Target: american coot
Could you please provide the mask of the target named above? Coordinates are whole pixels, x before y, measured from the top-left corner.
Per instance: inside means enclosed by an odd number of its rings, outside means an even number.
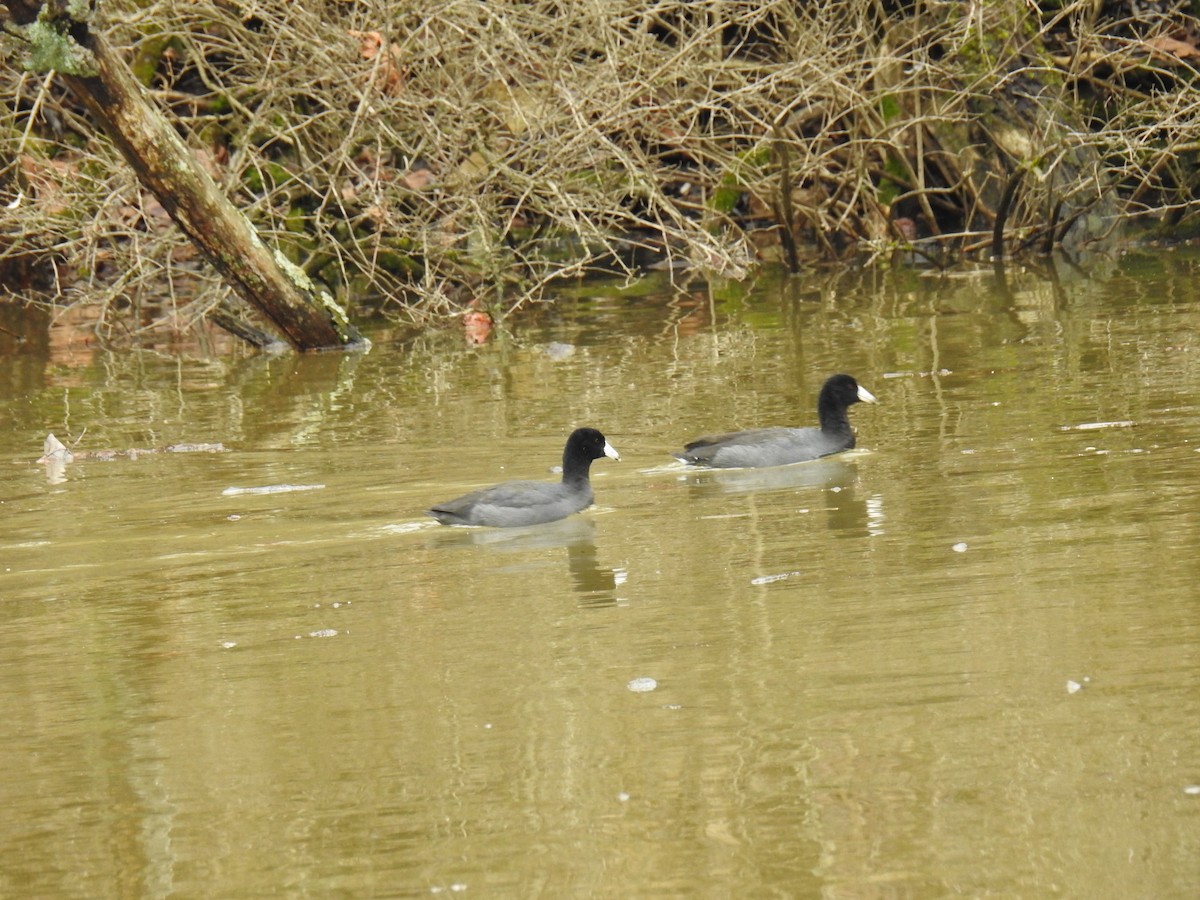
[[[598,430],[591,428],[578,428],[569,437],[563,450],[562,482],[511,481],[472,492],[458,498],[434,506],[425,512],[445,525],[472,525],[502,527],[525,526],[550,522],[562,519],[591,505],[594,495],[589,480],[589,471],[592,460],[605,456],[618,461],[619,455]]]
[[[847,416],[847,408],[858,401],[877,403],[876,398],[845,373],[830,376],[823,386],[818,397],[818,415],[821,427],[789,428],[763,428],[701,437],[687,444],[684,449],[674,454],[679,459],[694,465],[724,468],[776,466],[811,460],[837,453],[855,447],[855,437]]]

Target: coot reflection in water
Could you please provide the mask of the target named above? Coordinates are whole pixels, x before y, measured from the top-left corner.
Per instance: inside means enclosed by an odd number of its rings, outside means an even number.
[[[625,571],[600,564],[595,540],[596,524],[592,518],[575,517],[541,525],[500,529],[439,529],[430,533],[429,545],[436,549],[471,548],[485,548],[498,553],[518,555],[529,554],[536,558],[535,566],[541,568],[557,564],[557,559],[540,552],[558,547],[564,548],[571,585],[580,606],[611,606],[618,602],[617,589],[625,579]],[[525,563],[517,563],[504,569],[520,569]]]
[[[845,488],[853,485],[858,479],[859,470],[854,460],[857,453],[848,457],[824,458],[801,464],[756,468],[733,468],[729,469],[688,467],[680,471],[695,494],[738,493],[757,491],[790,490],[821,488]]]
[[[794,495],[794,501],[778,501],[776,518],[785,523],[790,515],[823,514],[828,529],[842,536],[864,536],[880,527],[881,512],[875,511],[857,488],[859,480],[859,458],[869,454],[854,452],[850,454],[786,466],[742,469],[682,469],[681,480],[686,482],[689,495],[696,499],[743,494],[773,495],[783,493]],[[726,514],[734,516],[748,514],[744,506],[725,506]]]

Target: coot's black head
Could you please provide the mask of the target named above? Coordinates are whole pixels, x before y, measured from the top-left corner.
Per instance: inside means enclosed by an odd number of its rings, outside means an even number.
[[[603,434],[596,429],[588,427],[577,428],[569,437],[564,450],[564,469],[568,468],[570,462],[587,462],[605,456],[615,460],[620,460],[619,454],[607,441]]]
[[[868,391],[859,385],[854,377],[846,374],[836,374],[827,379],[820,393],[818,403],[819,408],[834,407],[844,408],[861,401],[871,403],[877,403],[876,398]]]

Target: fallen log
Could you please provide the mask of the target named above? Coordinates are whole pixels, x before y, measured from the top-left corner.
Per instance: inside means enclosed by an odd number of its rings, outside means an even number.
[[[254,308],[297,350],[362,349],[369,346],[330,294],[314,284],[303,271],[262,241],[251,224],[221,191],[161,112],[153,106],[121,57],[93,24],[94,4],[80,0],[9,0],[0,7],[19,26],[30,46],[29,68],[43,72],[54,70],[120,150],[142,183],[158,200],[171,217],[238,294]]]

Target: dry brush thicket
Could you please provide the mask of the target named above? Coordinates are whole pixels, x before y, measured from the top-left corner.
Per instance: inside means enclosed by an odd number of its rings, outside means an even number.
[[[217,179],[267,238],[351,303],[369,301],[414,317],[454,314],[472,297],[501,312],[538,297],[553,280],[603,269],[631,272],[650,262],[736,278],[764,257],[789,264],[909,248],[940,263],[977,250],[1019,252],[1103,240],[1120,221],[1145,213],[1178,227],[1195,208],[1200,130],[1194,22],[1174,4],[1077,3],[941,2],[714,0],[696,2],[405,0],[346,2],[131,0],[99,3],[112,44],[128,47],[130,63]],[[132,307],[134,327],[189,321],[216,303],[224,290],[54,79],[8,67],[0,74],[6,101],[0,121],[0,276],[62,303],[113,300],[102,323]],[[22,47],[10,38],[5,51],[15,61]]]

